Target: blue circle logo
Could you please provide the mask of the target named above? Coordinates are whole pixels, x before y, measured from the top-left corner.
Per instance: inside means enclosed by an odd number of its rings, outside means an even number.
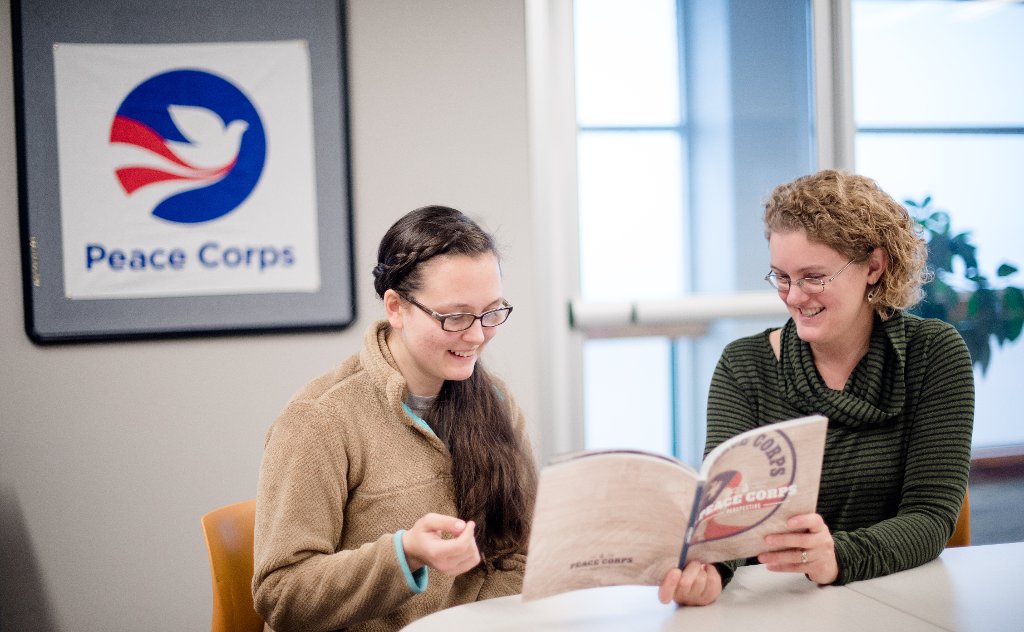
[[[125,193],[129,195],[142,188],[160,183],[179,182],[182,186],[156,204],[151,214],[174,223],[193,224],[214,220],[233,211],[250,195],[260,178],[266,158],[266,138],[262,122],[254,106],[241,90],[224,78],[200,70],[174,70],[151,77],[134,88],[120,105],[111,127],[110,142],[134,146],[147,154],[147,165],[124,165],[114,171]]]

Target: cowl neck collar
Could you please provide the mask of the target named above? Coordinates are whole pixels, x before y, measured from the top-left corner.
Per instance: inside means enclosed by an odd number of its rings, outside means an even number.
[[[905,369],[906,353],[906,334],[903,312],[897,312],[885,322],[875,315],[868,351],[855,368],[842,391],[829,389],[815,366],[810,345],[799,338],[794,320],[790,319],[782,329],[779,370],[786,392],[787,400],[805,414],[819,413],[828,417],[831,423],[852,427],[866,427],[886,425],[893,422],[902,412],[906,399]]]

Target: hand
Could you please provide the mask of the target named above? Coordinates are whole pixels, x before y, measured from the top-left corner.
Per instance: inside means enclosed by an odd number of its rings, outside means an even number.
[[[660,602],[666,604],[673,600],[679,605],[688,606],[702,606],[707,605],[715,601],[722,591],[722,584],[721,577],[715,566],[697,561],[691,561],[681,570],[675,567],[667,573],[659,588],[658,596]]]
[[[839,571],[834,548],[834,542],[829,529],[819,514],[804,514],[791,517],[786,523],[791,532],[767,535],[765,541],[771,550],[758,555],[758,561],[765,565],[769,571],[802,573],[818,584],[832,584],[838,577]]]
[[[408,530],[402,536],[402,543],[410,570],[415,571],[424,566],[428,566],[446,575],[455,576],[470,570],[480,562],[480,556],[474,536],[475,523],[471,521],[467,522],[454,517],[431,513],[423,516]]]

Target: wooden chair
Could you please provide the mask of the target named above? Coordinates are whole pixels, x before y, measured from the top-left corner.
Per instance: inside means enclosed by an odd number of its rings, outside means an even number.
[[[965,490],[965,495],[961,509],[955,527],[954,531],[946,546],[951,547],[970,546],[970,513],[969,490]]]
[[[262,632],[264,622],[254,609],[251,588],[253,573],[253,544],[256,501],[252,499],[216,509],[202,516],[201,522],[209,554],[212,578],[213,598],[211,632]]]

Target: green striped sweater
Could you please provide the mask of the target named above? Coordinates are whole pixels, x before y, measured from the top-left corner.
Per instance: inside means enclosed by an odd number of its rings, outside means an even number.
[[[748,429],[776,421],[817,413],[830,418],[817,509],[832,532],[840,572],[836,584],[876,577],[918,566],[937,557],[953,531],[968,481],[974,408],[973,373],[968,349],[956,329],[942,321],[898,313],[885,322],[876,317],[868,352],[855,368],[842,392],[828,389],[815,368],[809,345],[798,338],[793,320],[788,321],[781,334],[781,358],[777,360],[769,341],[770,330],[729,343],[718,362],[709,392],[705,454],[726,439]],[[732,572],[719,566],[727,582]]]

